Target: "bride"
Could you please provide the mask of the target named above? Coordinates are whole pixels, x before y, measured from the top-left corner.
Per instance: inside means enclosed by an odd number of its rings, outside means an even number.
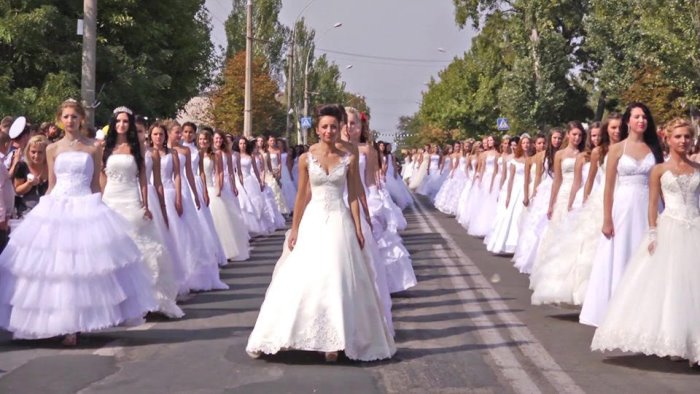
[[[299,163],[299,185],[295,207],[303,207],[306,200],[310,201],[306,207],[295,210],[288,245],[291,252],[280,258],[246,349],[253,358],[264,354],[275,354],[281,350],[301,350],[323,352],[327,361],[336,361],[339,350],[352,360],[370,361],[390,358],[396,351],[393,339],[384,321],[380,303],[371,278],[371,272],[363,250],[364,243],[359,216],[358,192],[356,183],[347,181],[357,175],[356,156],[342,153],[335,146],[342,114],[338,106],[328,105],[317,109],[317,133],[321,142],[310,147],[309,152],[301,156]],[[347,184],[350,210],[345,206],[343,195]]]

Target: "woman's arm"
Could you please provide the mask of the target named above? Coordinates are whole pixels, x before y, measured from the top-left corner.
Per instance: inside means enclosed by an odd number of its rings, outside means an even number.
[[[218,198],[221,194],[224,184],[223,159],[221,153],[217,153],[219,154],[214,154],[215,162],[214,161],[215,167],[215,176],[216,176],[215,180],[217,195]],[[205,187],[206,189],[206,183],[204,183]]]
[[[568,201],[567,210],[569,211],[573,208],[573,204],[575,200],[577,192],[578,192],[582,185],[582,176],[583,168],[586,162],[586,158],[585,153],[580,153],[576,159],[574,170],[574,176]]]
[[[205,206],[209,206],[210,200],[207,189],[206,184],[207,186],[206,174],[204,170],[203,160],[204,154],[203,152],[200,152],[200,159],[198,162],[198,170],[202,187],[202,197],[204,201]],[[196,191],[198,189],[192,189]]]
[[[608,155],[604,193],[604,218],[602,231],[605,237],[609,239],[615,236],[612,212],[614,193],[617,176],[617,167],[620,156],[620,151],[619,146],[613,145],[610,149]]]
[[[516,169],[515,164],[510,164],[510,176],[508,180],[508,185],[506,203],[505,205],[507,209],[508,208],[510,203],[511,196],[514,182],[514,178]]]
[[[583,202],[586,202],[592,190],[595,180],[599,166],[600,152],[599,148],[594,148],[591,153],[589,170],[588,175],[584,187]]]
[[[493,186],[497,175],[499,170],[499,160],[498,155],[494,155],[494,161],[493,168],[494,168],[492,176],[490,181],[489,192],[490,193],[492,192]]]
[[[649,241],[648,250],[650,254],[654,253],[656,248],[657,228],[658,209],[659,203],[659,197],[663,197],[660,182],[661,175],[663,174],[665,165],[663,164],[659,164],[654,167],[650,175],[649,194],[648,214],[649,236]]]
[[[359,191],[357,187],[357,182],[352,180],[359,176],[355,173],[357,166],[350,165],[348,169],[347,179],[348,191],[348,201],[350,208],[355,228],[356,235],[360,248],[364,248],[364,237],[362,232],[359,209],[358,196]],[[350,161],[357,161],[357,157],[353,155],[354,156],[350,156]]]
[[[171,151],[171,155],[173,163],[173,176],[175,185],[176,193],[176,198],[175,202],[176,210],[179,216],[183,215],[182,196],[182,175],[180,172],[179,156],[176,150],[172,149]]]
[[[261,178],[261,173],[258,168],[257,161],[257,160],[254,156],[250,156],[252,161],[251,165],[254,171],[256,178],[258,181],[260,185],[260,190],[263,191],[264,189],[264,185],[263,178]],[[262,173],[264,176],[264,169],[262,169]]]
[[[101,192],[101,177],[103,173],[102,164],[102,148],[94,148],[92,155],[94,163],[94,168],[93,175],[91,183],[91,189],[93,193]]]
[[[535,158],[525,158],[524,175],[524,194],[523,205],[527,207],[529,205],[530,197],[530,190],[531,172],[532,160]]]
[[[153,175],[153,185],[156,191],[162,215],[167,226],[169,225],[168,222],[167,211],[165,205],[164,187],[162,181],[160,163],[160,154],[158,150],[154,149],[150,152],[146,151],[146,154],[151,154],[152,161],[153,163],[152,167]]]
[[[562,160],[563,152],[556,152],[554,160],[554,175],[550,197],[549,206],[547,213],[547,217],[551,220],[552,215],[554,206],[557,200],[559,190],[561,186],[563,177],[562,174],[561,164]]]
[[[298,189],[295,201],[295,209],[293,213],[292,225],[288,239],[288,246],[290,250],[293,250],[295,246],[300,222],[306,207],[307,197],[307,189],[309,185],[308,168],[307,154],[305,153],[300,156],[298,165],[299,169],[298,173],[299,173]]]

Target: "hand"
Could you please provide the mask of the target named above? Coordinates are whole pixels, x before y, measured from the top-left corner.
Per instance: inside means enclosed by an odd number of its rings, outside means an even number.
[[[221,196],[221,189],[219,188],[217,188],[217,191],[216,196],[219,197]],[[207,206],[209,205],[209,201],[207,200],[209,200],[208,196],[205,196],[205,198]]]
[[[261,182],[260,185],[260,191],[263,192],[265,188],[265,184]]]
[[[656,240],[651,240],[647,248],[650,255],[653,255],[655,251],[657,242]]]
[[[208,207],[210,203],[210,199],[208,193],[205,193],[203,196],[204,202],[207,207]],[[217,195],[218,196],[220,196],[220,189]]]
[[[552,218],[553,213],[553,209],[551,206],[548,208],[547,215],[548,220],[551,220]]]
[[[7,220],[5,220],[0,222],[0,231],[7,231],[9,227],[9,221]]]
[[[195,198],[194,202],[195,202],[196,209],[199,210],[201,209],[201,204],[199,198]]]
[[[525,207],[528,207],[529,205],[529,199],[527,198],[525,198],[522,202]]]
[[[181,217],[183,213],[183,208],[181,199],[177,198],[175,202],[175,206],[177,214]]]
[[[234,184],[232,187],[233,194],[236,196],[238,196],[239,193],[237,188]]]
[[[361,249],[364,249],[365,241],[364,237],[361,230],[356,230],[356,237],[360,246]]]
[[[146,206],[144,209],[144,219],[149,220],[149,221],[153,219],[153,216],[149,209]]]
[[[297,238],[297,230],[291,230],[288,239],[288,247],[291,252],[294,248],[296,244]]]
[[[507,207],[508,209],[510,201],[510,197],[509,196],[506,200],[505,205],[506,209]]]
[[[615,235],[614,228],[612,221],[604,221],[603,227],[602,228],[602,232],[604,236],[608,239],[612,239]]]

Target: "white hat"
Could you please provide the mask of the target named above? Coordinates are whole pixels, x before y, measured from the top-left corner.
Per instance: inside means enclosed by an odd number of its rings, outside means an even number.
[[[20,116],[13,122],[9,130],[9,135],[11,139],[14,139],[20,136],[24,130],[26,125],[26,119],[24,116]]]

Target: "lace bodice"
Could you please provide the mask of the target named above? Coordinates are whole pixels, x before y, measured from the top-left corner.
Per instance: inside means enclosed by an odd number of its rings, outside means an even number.
[[[205,156],[203,160],[203,164],[206,181],[206,185],[209,189],[215,187],[215,169],[214,162],[208,157],[210,156]]]
[[[160,160],[161,180],[164,188],[174,188],[175,186],[173,181],[174,171],[173,163],[172,154],[160,154]]]
[[[54,165],[54,171],[56,178],[56,183],[51,192],[52,196],[66,197],[87,195],[92,193],[91,184],[94,171],[94,164],[92,156],[89,153],[81,151],[67,151],[61,153],[56,157]]]
[[[131,154],[112,154],[108,159],[104,170],[107,180],[104,191],[104,199],[132,202],[140,201],[140,195],[138,177],[138,170],[136,162],[134,158]]]
[[[343,156],[338,164],[329,169],[328,173],[321,166],[314,156],[308,153],[308,170],[312,196],[311,201],[312,204],[321,204],[326,211],[331,211],[346,210],[344,194],[346,186],[346,178],[349,155]]]
[[[692,173],[688,174],[675,175],[670,170],[663,173],[660,180],[665,206],[663,215],[684,221],[692,221],[700,216],[700,211],[698,205],[698,200],[700,196],[700,171],[696,170]]]
[[[648,185],[648,179],[652,168],[656,163],[652,153],[648,153],[642,160],[638,161],[628,155],[623,153],[619,160],[617,167],[617,184],[622,186],[629,185]]]

